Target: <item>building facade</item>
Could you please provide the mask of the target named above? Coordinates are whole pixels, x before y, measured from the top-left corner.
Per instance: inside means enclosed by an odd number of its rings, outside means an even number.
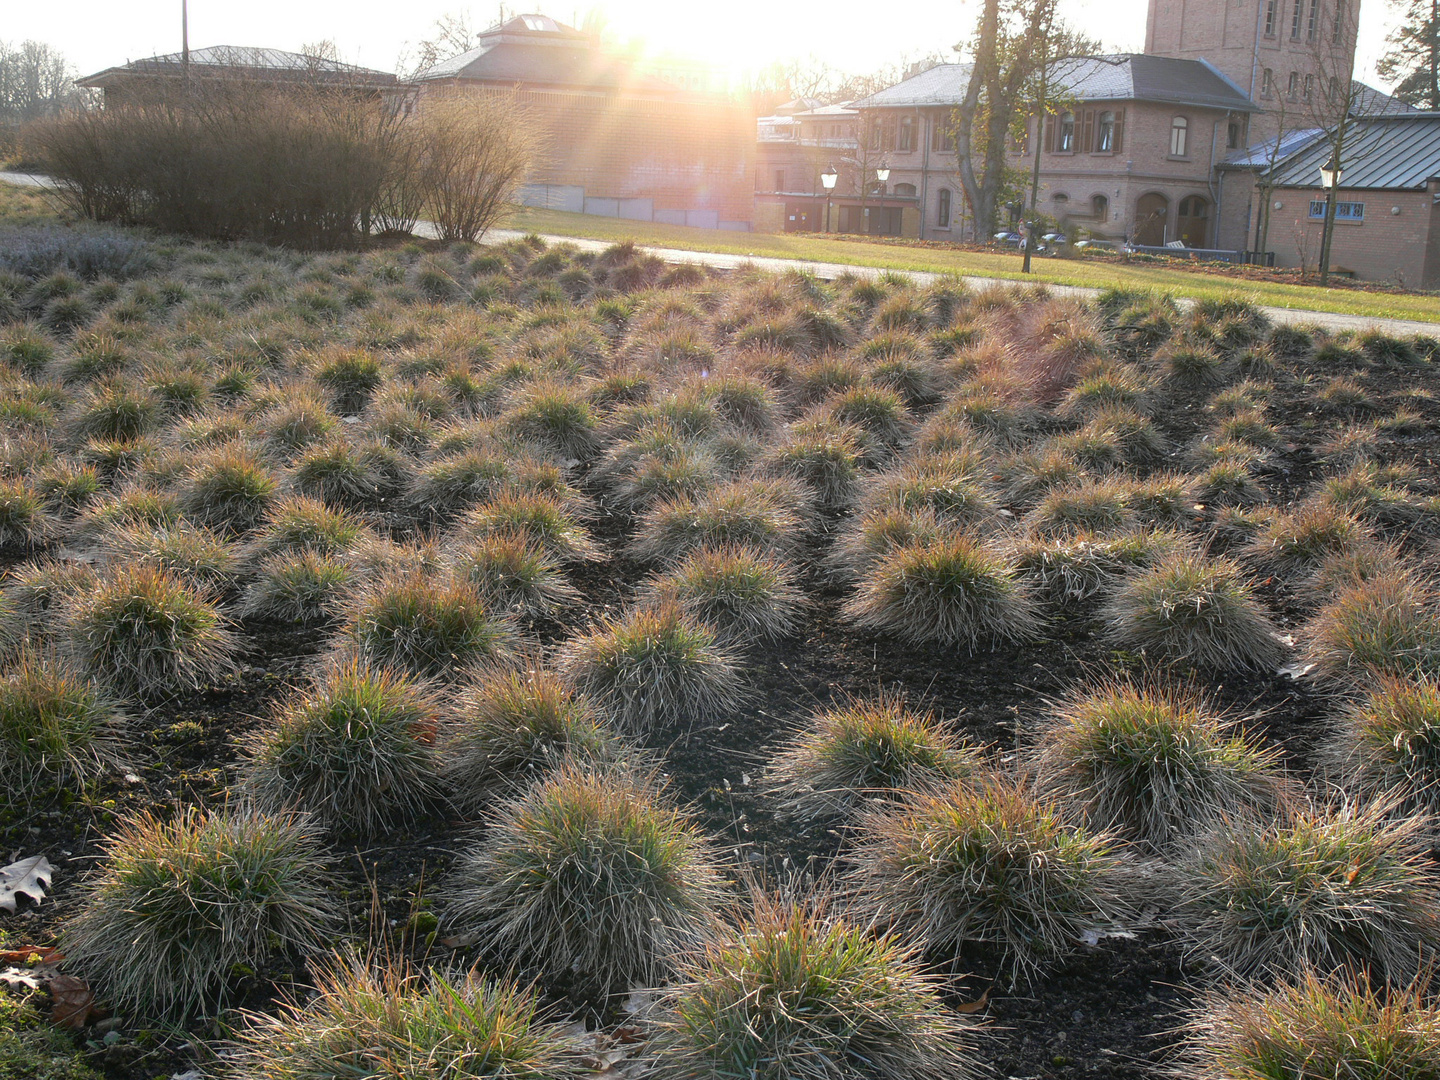
[[[1094,236],[1156,246],[1179,242],[1190,248],[1216,247],[1219,191],[1215,183],[1217,162],[1247,144],[1249,120],[1256,107],[1225,75],[1204,61],[1121,53],[1056,62],[1049,75],[1056,99],[1067,102],[1063,110],[1030,120],[1026,137],[1011,147],[1008,164],[1029,174],[1037,151],[1040,157],[1039,211],[1066,225],[1083,227]],[[963,99],[970,76],[969,64],[937,65],[855,104],[863,118],[868,164],[888,167],[890,195],[915,199],[915,229],[905,233],[925,239],[966,238],[968,225],[960,213],[961,195],[953,134],[955,106]]]

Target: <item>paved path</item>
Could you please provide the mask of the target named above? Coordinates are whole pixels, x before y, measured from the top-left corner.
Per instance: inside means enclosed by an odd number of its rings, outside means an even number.
[[[688,263],[730,269],[751,266],[776,273],[794,269],[806,271],[822,279],[832,279],[845,273],[863,277],[876,277],[891,271],[865,266],[759,256],[746,256],[672,248],[640,246],[641,250],[673,264]],[[1336,331],[1376,328],[1398,335],[1433,335],[1440,331],[1440,324],[1422,321],[1362,316],[1266,306],[1260,309],[1276,323],[1317,325]],[[541,237],[551,244],[566,243],[587,251],[601,251],[611,246],[612,242],[546,234]],[[41,175],[0,171],[0,181],[31,187],[47,187],[53,185],[49,178]],[[1092,288],[1043,283],[1055,295],[1093,298],[1100,291]],[[1022,284],[1014,280],[966,276],[961,279],[972,288]],[[521,230],[491,229],[485,236],[486,243],[498,243],[528,235]],[[903,275],[921,284],[927,284],[945,275],[920,271],[906,271]],[[419,236],[433,235],[433,227],[423,221],[416,231]],[[1182,297],[1176,302],[1187,308],[1194,302]]]

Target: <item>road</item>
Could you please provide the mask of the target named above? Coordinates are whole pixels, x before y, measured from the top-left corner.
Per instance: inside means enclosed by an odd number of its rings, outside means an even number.
[[[639,246],[640,250],[673,264],[687,263],[729,269],[751,266],[776,273],[798,269],[828,280],[846,273],[861,277],[877,277],[890,271],[856,265],[694,251],[671,248]],[[1424,321],[1372,317],[1266,306],[1261,309],[1274,323],[1317,325],[1332,331],[1361,330],[1375,328],[1396,335],[1434,335],[1440,332],[1440,325]],[[549,244],[567,243],[587,251],[601,251],[611,246],[610,242],[546,234],[541,237]],[[47,176],[0,171],[0,181],[29,187],[49,187],[52,183]],[[1093,298],[1100,290],[1073,286],[1046,284],[1054,295]],[[1019,283],[1012,280],[965,276],[961,278],[970,287],[980,289],[995,286],[1013,286]],[[491,229],[484,238],[485,243],[501,243],[527,234],[517,230]],[[905,276],[923,285],[947,275],[907,270]],[[423,221],[416,231],[421,236],[434,236],[433,227]],[[1194,301],[1176,298],[1181,307],[1188,307]]]

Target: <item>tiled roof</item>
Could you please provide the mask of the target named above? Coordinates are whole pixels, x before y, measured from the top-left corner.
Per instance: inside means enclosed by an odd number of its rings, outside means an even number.
[[[1136,54],[1118,54],[1057,60],[1050,68],[1050,77],[1056,89],[1083,101],[1137,100],[1211,106],[1236,111],[1255,111],[1255,106],[1244,93],[1217,70],[1204,62]],[[964,97],[972,69],[970,64],[940,64],[853,104],[859,108],[912,107],[958,104]]]

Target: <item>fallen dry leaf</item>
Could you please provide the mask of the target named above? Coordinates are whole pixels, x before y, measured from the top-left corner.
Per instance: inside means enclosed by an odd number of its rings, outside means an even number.
[[[455,949],[466,948],[480,940],[481,935],[473,932],[459,935],[447,937],[440,939],[440,944],[447,948]]]
[[[989,988],[987,988],[977,1000],[972,1002],[962,1004],[955,1006],[955,1011],[964,1014],[972,1014],[982,1010],[988,1005]]]
[[[53,947],[45,946],[26,946],[21,948],[4,951],[0,951],[0,963],[19,965],[54,964],[63,960],[65,956]]]
[[[44,898],[46,889],[50,887],[54,869],[44,856],[33,856],[0,868],[0,907],[12,913],[17,909],[17,896],[24,895],[38,905]]]
[[[57,974],[48,979],[48,988],[53,1000],[51,1018],[57,1025],[77,1030],[85,1026],[92,1015],[100,1012],[95,1006],[95,997],[87,982],[77,977]]]

